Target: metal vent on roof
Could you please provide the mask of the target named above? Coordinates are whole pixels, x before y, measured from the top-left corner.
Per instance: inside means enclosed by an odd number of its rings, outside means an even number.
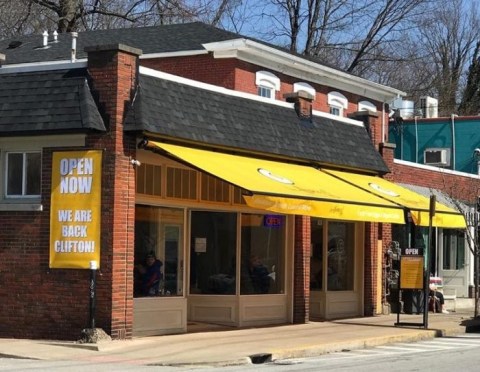
[[[14,49],[19,47],[23,44],[22,43],[21,41],[14,41],[10,42],[7,49]]]

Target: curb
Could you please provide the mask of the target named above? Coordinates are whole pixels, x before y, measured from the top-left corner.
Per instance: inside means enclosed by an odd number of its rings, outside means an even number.
[[[378,337],[374,337],[367,339],[360,339],[336,343],[332,343],[321,345],[313,345],[285,350],[278,350],[272,353],[272,359],[276,360],[302,358],[318,356],[332,353],[363,349],[395,343],[402,342],[413,342],[425,340],[430,340],[436,338],[456,335],[464,332],[464,329],[460,327],[453,327],[455,328],[443,329],[432,329],[419,331],[415,334],[410,334]]]

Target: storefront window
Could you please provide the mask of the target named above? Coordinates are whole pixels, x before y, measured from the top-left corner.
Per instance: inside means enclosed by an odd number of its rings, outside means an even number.
[[[134,290],[134,297],[159,296],[183,295],[183,245],[182,241],[184,214],[182,209],[165,208],[137,205],[136,209],[135,230],[135,249]]]
[[[242,295],[259,294],[275,294],[284,293],[284,280],[283,276],[284,270],[285,225],[285,216],[275,215],[249,214],[242,214],[241,221],[241,277],[240,282]]]
[[[322,290],[323,278],[323,230],[324,224],[322,219],[315,218],[311,218],[311,248],[310,271],[310,290]]]
[[[448,229],[443,230],[443,270],[459,270],[464,268],[465,262],[465,237],[463,231]]]
[[[199,211],[193,211],[191,215],[191,236],[190,247],[191,253],[190,276],[190,294],[205,294],[228,295],[235,294],[236,283],[235,279],[236,259],[236,235],[237,213],[230,213]]]
[[[354,244],[355,240],[354,231],[354,223],[338,222],[329,222],[328,227],[328,258],[327,262],[328,268],[327,290],[332,291],[336,291],[353,290],[354,276]]]

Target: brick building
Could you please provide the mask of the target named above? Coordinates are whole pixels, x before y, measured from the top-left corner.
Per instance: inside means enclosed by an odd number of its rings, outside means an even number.
[[[406,210],[412,214],[416,223],[424,225],[428,199],[379,177],[388,174],[393,151],[386,141],[388,130],[386,103],[403,92],[361,79],[263,43],[198,23],[80,33],[73,49],[69,34],[44,42],[37,36],[1,41],[0,94],[1,170],[5,177],[0,208],[2,242],[0,336],[75,339],[89,324],[89,279],[93,268],[97,267],[96,324],[117,339],[135,336],[187,332],[189,323],[204,322],[240,327],[304,322],[312,318],[332,318],[373,315],[382,312],[383,292],[382,261],[391,236],[391,223],[404,224]],[[464,220],[458,212],[439,204],[434,225],[461,227]],[[154,255],[156,266],[147,266],[145,259]]]

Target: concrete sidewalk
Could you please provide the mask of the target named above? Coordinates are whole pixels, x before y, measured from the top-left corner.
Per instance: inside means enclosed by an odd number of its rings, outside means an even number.
[[[396,314],[333,321],[311,322],[307,324],[277,326],[246,329],[224,330],[173,335],[138,338],[132,340],[100,342],[96,344],[85,344],[39,340],[0,339],[0,357],[28,358],[46,360],[80,360],[118,362],[142,365],[207,365],[216,366],[253,363],[266,359],[281,359],[320,355],[333,352],[363,348],[397,342],[407,342],[457,334],[465,332],[465,324],[472,319],[473,311],[463,310],[455,313],[445,314],[437,314],[429,313],[428,321],[429,329],[418,326],[394,326],[398,319]],[[423,319],[422,315],[414,315],[400,314],[400,322],[404,322],[421,324]]]

